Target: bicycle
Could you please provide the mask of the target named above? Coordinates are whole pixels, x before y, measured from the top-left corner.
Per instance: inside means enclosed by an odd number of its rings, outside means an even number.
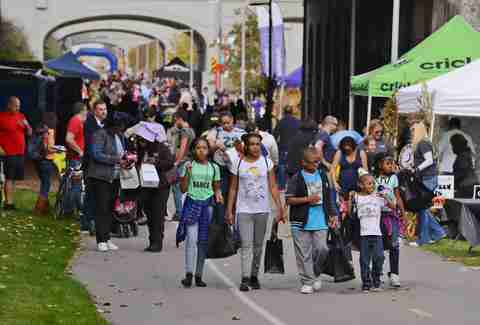
[[[67,200],[71,200],[69,196],[71,194],[72,184],[80,182],[81,184],[81,191],[80,195],[83,195],[85,186],[83,180],[83,173],[81,165],[75,167],[70,167],[66,168],[61,178],[59,187],[58,191],[56,195],[56,199],[54,209],[54,214],[55,220],[66,215],[66,212],[71,212],[66,210],[66,206]]]

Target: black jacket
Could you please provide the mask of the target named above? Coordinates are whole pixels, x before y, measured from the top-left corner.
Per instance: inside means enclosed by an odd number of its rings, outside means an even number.
[[[303,152],[313,141],[319,129],[311,129],[301,128],[293,137],[288,147],[287,162],[287,173],[290,175],[296,174],[301,168],[301,161],[303,157]]]
[[[320,172],[322,181],[323,199],[323,207],[325,212],[326,222],[328,222],[328,217],[337,215],[336,203],[334,200],[333,188],[325,172]],[[302,176],[301,171],[297,173],[289,180],[287,188],[287,197],[299,197],[299,198],[308,196],[308,190],[303,176]],[[311,204],[302,204],[298,205],[290,205],[290,223],[300,225],[304,227],[308,222],[309,211]]]

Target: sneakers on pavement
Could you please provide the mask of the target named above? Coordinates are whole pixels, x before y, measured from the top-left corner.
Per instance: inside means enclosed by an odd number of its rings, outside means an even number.
[[[107,252],[109,249],[107,243],[103,242],[99,243],[98,243],[97,247],[98,251],[103,252]]]
[[[246,292],[250,290],[249,286],[250,280],[248,277],[243,277],[241,281],[241,283],[239,287],[239,290],[243,292]]]
[[[322,287],[322,282],[319,278],[319,280],[315,281],[313,285],[314,292],[315,291],[320,291]]]
[[[390,275],[390,286],[396,288],[402,287],[401,286],[399,275],[392,273]]]
[[[314,291],[313,287],[308,285],[303,285],[301,288],[300,292],[303,294],[312,294]]]
[[[384,291],[382,287],[378,286],[380,287],[374,287],[370,290],[373,292],[380,292]]]
[[[112,242],[110,240],[107,242],[107,246],[109,250],[117,250],[119,249],[118,246],[117,246]]]
[[[249,285],[253,290],[257,290],[261,289],[261,285],[260,284],[257,276],[251,276],[250,279]]]
[[[369,293],[370,291],[370,287],[368,286],[364,286],[366,285],[362,286],[362,292],[365,293]]]
[[[409,246],[414,247],[419,247],[418,243],[416,242],[411,242],[410,241]]]

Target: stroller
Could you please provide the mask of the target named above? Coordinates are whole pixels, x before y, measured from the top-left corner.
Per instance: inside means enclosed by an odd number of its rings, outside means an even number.
[[[113,214],[114,223],[113,228],[118,230],[119,236],[122,238],[128,238],[132,236],[134,237],[138,236],[138,225],[137,221],[138,217],[138,204],[137,200],[130,199],[124,192],[120,191],[116,198],[114,203]]]

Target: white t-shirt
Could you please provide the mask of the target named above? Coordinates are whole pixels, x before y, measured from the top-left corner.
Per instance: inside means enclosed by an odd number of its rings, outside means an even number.
[[[386,204],[386,200],[374,194],[368,195],[356,195],[355,197],[357,209],[357,214],[360,221],[360,236],[382,236],[380,225],[381,219],[381,210]]]
[[[244,160],[240,161],[237,168],[233,168],[232,173],[239,176],[238,192],[237,196],[236,211],[238,213],[267,213],[271,212],[270,201],[270,192],[268,178],[268,173],[273,169],[273,163],[269,158],[260,157],[257,161],[252,163]]]

